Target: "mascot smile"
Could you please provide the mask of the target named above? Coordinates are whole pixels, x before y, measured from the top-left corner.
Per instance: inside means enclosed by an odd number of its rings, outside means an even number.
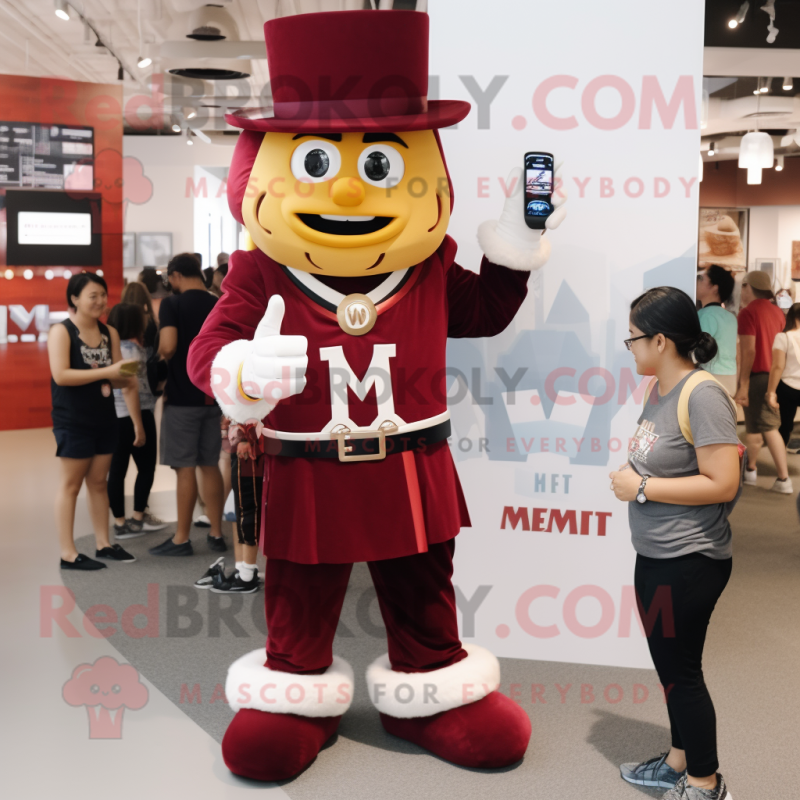
[[[446,395],[446,338],[493,336],[507,328],[526,296],[529,273],[545,264],[550,251],[548,239],[525,225],[519,191],[509,197],[499,220],[482,223],[477,233],[484,256],[478,274],[455,263],[457,245],[447,234],[454,194],[438,132],[468,115],[468,102],[427,100],[428,16],[414,11],[342,11],[278,18],[264,25],[274,107],[228,114],[228,122],[242,129],[227,182],[231,212],[246,228],[254,248],[232,254],[222,296],[191,347],[188,365],[193,382],[215,398],[226,416],[239,423],[258,423],[266,450],[261,543],[268,562],[264,581],[268,643],[230,665],[225,695],[236,713],[222,741],[223,758],[232,773],[264,781],[286,780],[305,769],[336,730],[354,695],[353,670],[331,650],[353,562],[368,562],[387,633],[388,652],[367,668],[367,690],[386,730],[456,764],[476,768],[508,767],[523,758],[532,732],[528,717],[518,704],[499,693],[500,663],[486,648],[460,642],[452,577],[455,536],[471,522],[447,441],[451,430]],[[565,216],[557,195],[546,227],[555,228]]]

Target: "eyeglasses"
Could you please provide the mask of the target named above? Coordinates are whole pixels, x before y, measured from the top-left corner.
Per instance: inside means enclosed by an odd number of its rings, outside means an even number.
[[[651,336],[645,335],[635,337],[624,340],[624,343],[628,351],[631,351],[632,343],[638,340],[646,338],[652,338]]]

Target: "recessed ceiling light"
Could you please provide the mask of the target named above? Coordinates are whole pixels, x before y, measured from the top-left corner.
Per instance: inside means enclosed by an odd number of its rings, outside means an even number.
[[[793,88],[793,77],[785,77],[783,81],[782,87],[784,91],[791,91]]]
[[[137,66],[141,69],[145,69],[152,64],[152,59],[149,57],[144,57],[140,56],[137,62]]]
[[[179,124],[175,123],[171,126],[173,132],[177,133],[181,133],[181,128]]]

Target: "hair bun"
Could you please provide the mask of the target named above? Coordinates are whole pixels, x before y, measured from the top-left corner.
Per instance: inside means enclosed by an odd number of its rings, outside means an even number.
[[[715,339],[708,332],[701,332],[696,339],[693,351],[694,360],[699,364],[704,364],[712,360],[717,354],[718,350],[718,346]]]

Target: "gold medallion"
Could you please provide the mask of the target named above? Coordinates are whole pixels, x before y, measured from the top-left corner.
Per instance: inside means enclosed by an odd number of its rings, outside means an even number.
[[[371,331],[377,320],[377,311],[375,305],[369,297],[363,294],[352,294],[345,297],[338,306],[337,313],[338,324],[345,333],[355,336],[361,336]]]

